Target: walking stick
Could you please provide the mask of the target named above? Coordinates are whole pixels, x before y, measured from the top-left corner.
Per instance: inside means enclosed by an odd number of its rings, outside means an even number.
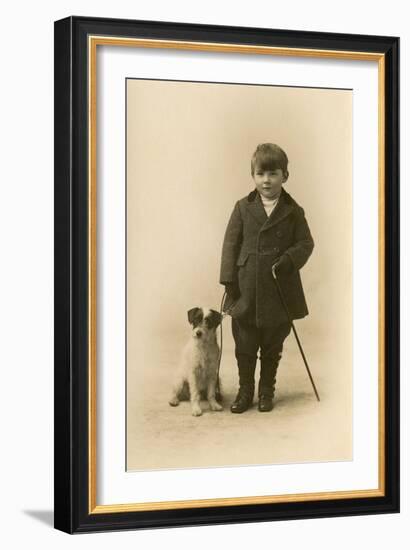
[[[301,344],[293,322],[288,308],[278,281],[274,265],[272,268],[272,274],[283,306],[286,312],[288,319],[290,323],[298,345],[301,354],[309,377],[311,383],[316,397],[318,401],[321,401],[317,390],[311,373],[308,364]]]

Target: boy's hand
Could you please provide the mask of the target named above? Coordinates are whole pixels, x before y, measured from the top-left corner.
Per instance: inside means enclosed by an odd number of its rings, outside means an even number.
[[[291,259],[288,254],[283,254],[279,259],[272,267],[272,271],[274,271],[276,275],[282,276],[288,274],[292,271],[293,267],[293,263]]]

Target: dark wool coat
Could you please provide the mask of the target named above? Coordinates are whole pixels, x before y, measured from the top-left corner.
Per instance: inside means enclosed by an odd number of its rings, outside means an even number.
[[[292,319],[304,318],[308,312],[299,271],[307,261],[312,252],[314,244],[303,210],[283,188],[278,203],[269,218],[266,213],[259,194],[256,189],[246,197],[238,201],[235,206],[227,227],[223,245],[220,278],[220,283],[239,283],[240,296],[229,311],[232,317],[260,327],[267,326],[276,326],[289,320],[280,299],[272,273],[272,267],[282,254],[287,254],[292,260],[290,273],[277,277],[291,315]],[[225,310],[232,305],[227,303]]]

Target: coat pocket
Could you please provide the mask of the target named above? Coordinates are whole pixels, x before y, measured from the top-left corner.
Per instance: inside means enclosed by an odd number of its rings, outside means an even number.
[[[249,256],[249,253],[245,251],[241,251],[238,258],[236,265],[239,267],[244,266],[246,263]]]

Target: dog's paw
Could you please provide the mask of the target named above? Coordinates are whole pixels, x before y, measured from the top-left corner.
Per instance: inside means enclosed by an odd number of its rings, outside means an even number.
[[[210,407],[212,411],[222,411],[223,409],[222,405],[216,402],[210,404]]]
[[[178,398],[175,397],[169,400],[169,405],[175,407],[179,405],[179,401]]]
[[[196,416],[194,417],[200,416],[202,415],[202,411],[200,407],[197,406],[192,408],[192,416]]]

